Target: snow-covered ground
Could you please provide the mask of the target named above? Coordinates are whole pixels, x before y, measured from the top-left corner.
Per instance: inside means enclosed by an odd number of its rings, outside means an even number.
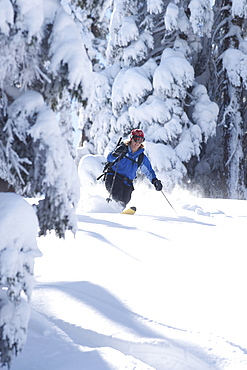
[[[11,370],[110,370],[114,369],[143,370],[151,369],[162,370],[247,370],[247,314],[246,283],[247,279],[246,252],[247,201],[196,198],[178,190],[168,197],[176,212],[169,205],[161,192],[139,185],[133,194],[131,205],[137,206],[137,213],[133,216],[119,214],[116,205],[105,203],[106,194],[101,186],[96,186],[78,207],[78,231],[75,238],[69,232],[65,240],[59,240],[52,234],[37,241],[43,256],[35,261],[35,272],[37,283],[32,295],[32,309],[27,342],[22,353],[13,362]]]

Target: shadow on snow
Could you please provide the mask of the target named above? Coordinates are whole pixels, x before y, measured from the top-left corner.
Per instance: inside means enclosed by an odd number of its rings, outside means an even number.
[[[127,328],[142,337],[155,338],[161,338],[158,334],[147,327],[142,323],[138,321],[138,316],[131,311],[118,299],[112,294],[104,288],[98,285],[96,285],[90,282],[80,281],[82,282],[68,282],[52,284],[47,285],[43,284],[36,286],[35,290],[40,289],[56,289],[61,291],[92,308],[110,320]]]

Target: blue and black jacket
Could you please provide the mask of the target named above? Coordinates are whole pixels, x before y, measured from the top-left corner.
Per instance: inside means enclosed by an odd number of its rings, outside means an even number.
[[[141,153],[143,158],[140,168],[143,174],[151,181],[156,178],[156,175],[147,156],[144,153],[144,148],[139,149],[133,153],[130,147],[131,146],[127,146],[127,152],[124,157],[115,163],[107,173],[112,174],[116,171],[118,176],[123,178],[126,184],[131,185],[132,181],[136,178],[136,174],[139,167],[138,160]],[[116,160],[116,156],[113,155],[114,151],[107,156],[107,162],[112,162]]]

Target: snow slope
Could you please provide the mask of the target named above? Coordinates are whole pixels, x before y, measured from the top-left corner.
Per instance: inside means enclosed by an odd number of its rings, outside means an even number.
[[[58,240],[53,234],[37,240],[44,257],[36,259],[35,268],[37,283],[32,296],[32,311],[27,342],[23,351],[13,362],[11,370],[106,370],[114,369],[143,370],[151,369],[162,370],[242,370],[247,369],[247,354],[246,245],[245,241],[247,216],[246,201],[195,198],[183,192],[177,192],[167,197],[178,213],[173,211],[161,193],[139,186],[134,193],[131,204],[137,206],[137,212],[134,216],[118,214],[116,205],[105,203],[104,190],[99,187],[78,209],[78,231],[75,238],[69,233],[65,240]]]

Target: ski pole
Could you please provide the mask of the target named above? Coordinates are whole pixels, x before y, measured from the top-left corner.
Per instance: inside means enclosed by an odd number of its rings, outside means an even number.
[[[112,162],[105,163],[107,164],[105,166],[103,172],[96,180],[98,180],[102,177],[103,177],[109,168],[110,170],[113,165],[114,167],[114,164],[121,158],[117,157],[116,160],[115,160]]]
[[[109,169],[119,160],[119,156],[117,159],[112,162],[107,162],[103,170],[103,172],[99,177],[98,176],[96,180],[98,181],[100,178],[104,176],[108,169]],[[116,148],[119,146],[122,140],[122,138],[121,136],[116,146]]]
[[[169,201],[163,190],[161,190],[161,192],[170,206],[174,211],[176,213],[177,215],[177,213]]]
[[[114,174],[111,187],[109,194],[109,197],[105,200],[109,203],[111,200],[112,192],[115,181],[116,176],[118,168],[119,163],[121,158],[120,159],[121,155],[118,159],[116,169],[114,173]]]

